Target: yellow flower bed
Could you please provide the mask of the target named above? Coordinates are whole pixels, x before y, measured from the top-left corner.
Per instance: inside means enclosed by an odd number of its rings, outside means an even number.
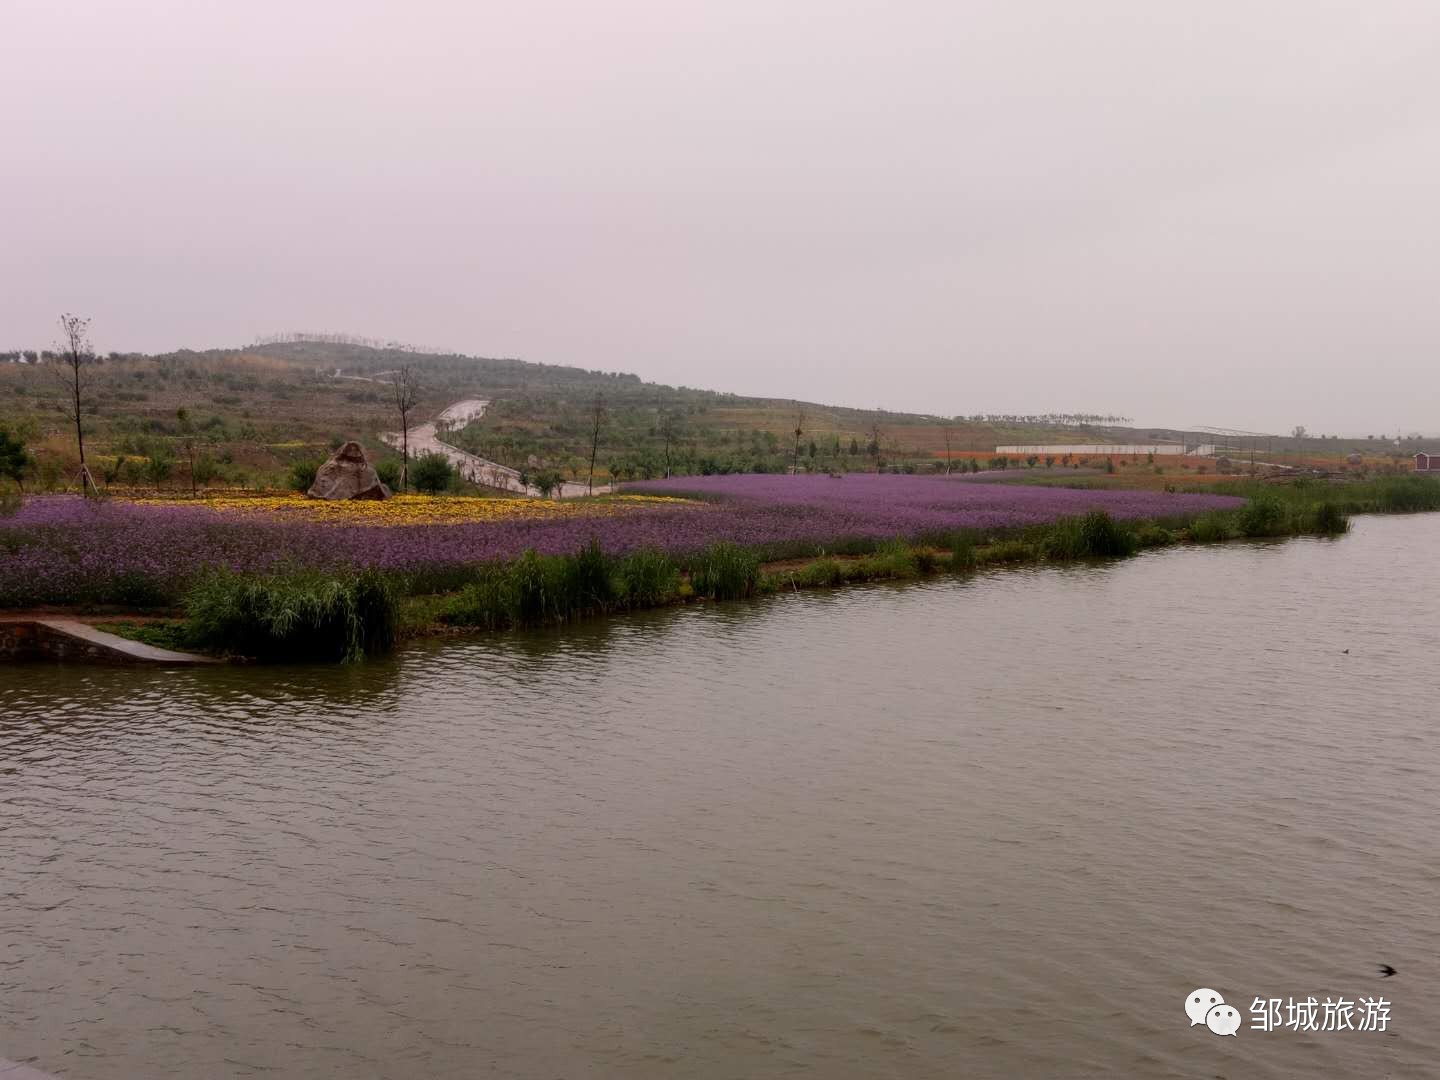
[[[125,501],[146,505],[174,504],[201,505],[225,513],[251,514],[260,513],[324,523],[394,526],[610,516],[657,505],[685,505],[692,500],[665,496],[623,495],[600,501],[551,500],[527,498],[479,498],[402,494],[383,501],[356,500],[335,502],[308,498],[297,493],[257,495],[232,494],[177,498],[155,497],[134,497]]]

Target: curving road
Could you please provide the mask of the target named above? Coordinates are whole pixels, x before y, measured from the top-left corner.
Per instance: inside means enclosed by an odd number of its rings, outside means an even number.
[[[490,403],[488,399],[467,399],[449,405],[434,420],[409,429],[408,440],[411,457],[431,453],[442,455],[467,479],[478,484],[536,497],[540,493],[532,485],[528,487],[522,484],[517,470],[474,455],[442,441],[438,435],[439,424],[458,427],[483,416]],[[562,498],[588,494],[587,484],[565,481],[559,493]],[[381,440],[396,448],[403,446],[399,432],[381,434]],[[595,493],[607,493],[612,489],[607,485],[596,485]]]

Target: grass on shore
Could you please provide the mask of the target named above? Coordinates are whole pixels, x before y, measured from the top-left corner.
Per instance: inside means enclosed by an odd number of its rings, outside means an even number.
[[[193,584],[186,598],[184,624],[137,626],[124,634],[156,644],[267,659],[355,660],[388,650],[397,639],[448,628],[502,629],[555,626],[594,616],[701,600],[721,600],[870,581],[915,579],[941,572],[964,573],[989,566],[1126,557],[1143,550],[1176,544],[1301,535],[1335,536],[1347,531],[1351,512],[1404,512],[1440,509],[1440,484],[1424,478],[1399,477],[1342,485],[1307,482],[1285,485],[1242,483],[1235,488],[1249,499],[1241,508],[1167,520],[1118,521],[1099,511],[1038,526],[985,532],[967,530],[879,542],[852,540],[823,550],[814,545],[762,551],[723,543],[680,557],[649,549],[613,557],[592,543],[574,555],[525,554],[511,561],[407,574],[310,572],[259,578],[217,573]]]

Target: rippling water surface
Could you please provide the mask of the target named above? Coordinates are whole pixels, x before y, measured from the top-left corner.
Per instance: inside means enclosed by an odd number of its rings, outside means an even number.
[[[152,672],[39,666],[0,669],[0,1054],[83,1080],[237,1077],[474,1077],[1437,1076],[1440,1052],[1440,756],[1435,737],[1440,516],[1361,519],[1346,539],[1169,551],[1118,564],[994,573],[909,587],[874,587],[614,620],[561,633],[426,644],[365,667]],[[1181,1001],[1195,986],[1215,987],[1247,1017],[1252,998],[1386,995],[1390,1032],[1252,1032],[1225,1039],[1188,1024]]]

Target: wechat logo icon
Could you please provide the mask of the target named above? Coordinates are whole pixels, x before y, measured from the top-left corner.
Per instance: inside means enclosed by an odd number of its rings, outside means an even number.
[[[1193,1026],[1204,1023],[1213,1034],[1235,1036],[1240,1026],[1241,1022],[1239,1011],[1224,1002],[1223,996],[1216,991],[1206,988],[1195,989],[1185,1000],[1185,1011]]]

